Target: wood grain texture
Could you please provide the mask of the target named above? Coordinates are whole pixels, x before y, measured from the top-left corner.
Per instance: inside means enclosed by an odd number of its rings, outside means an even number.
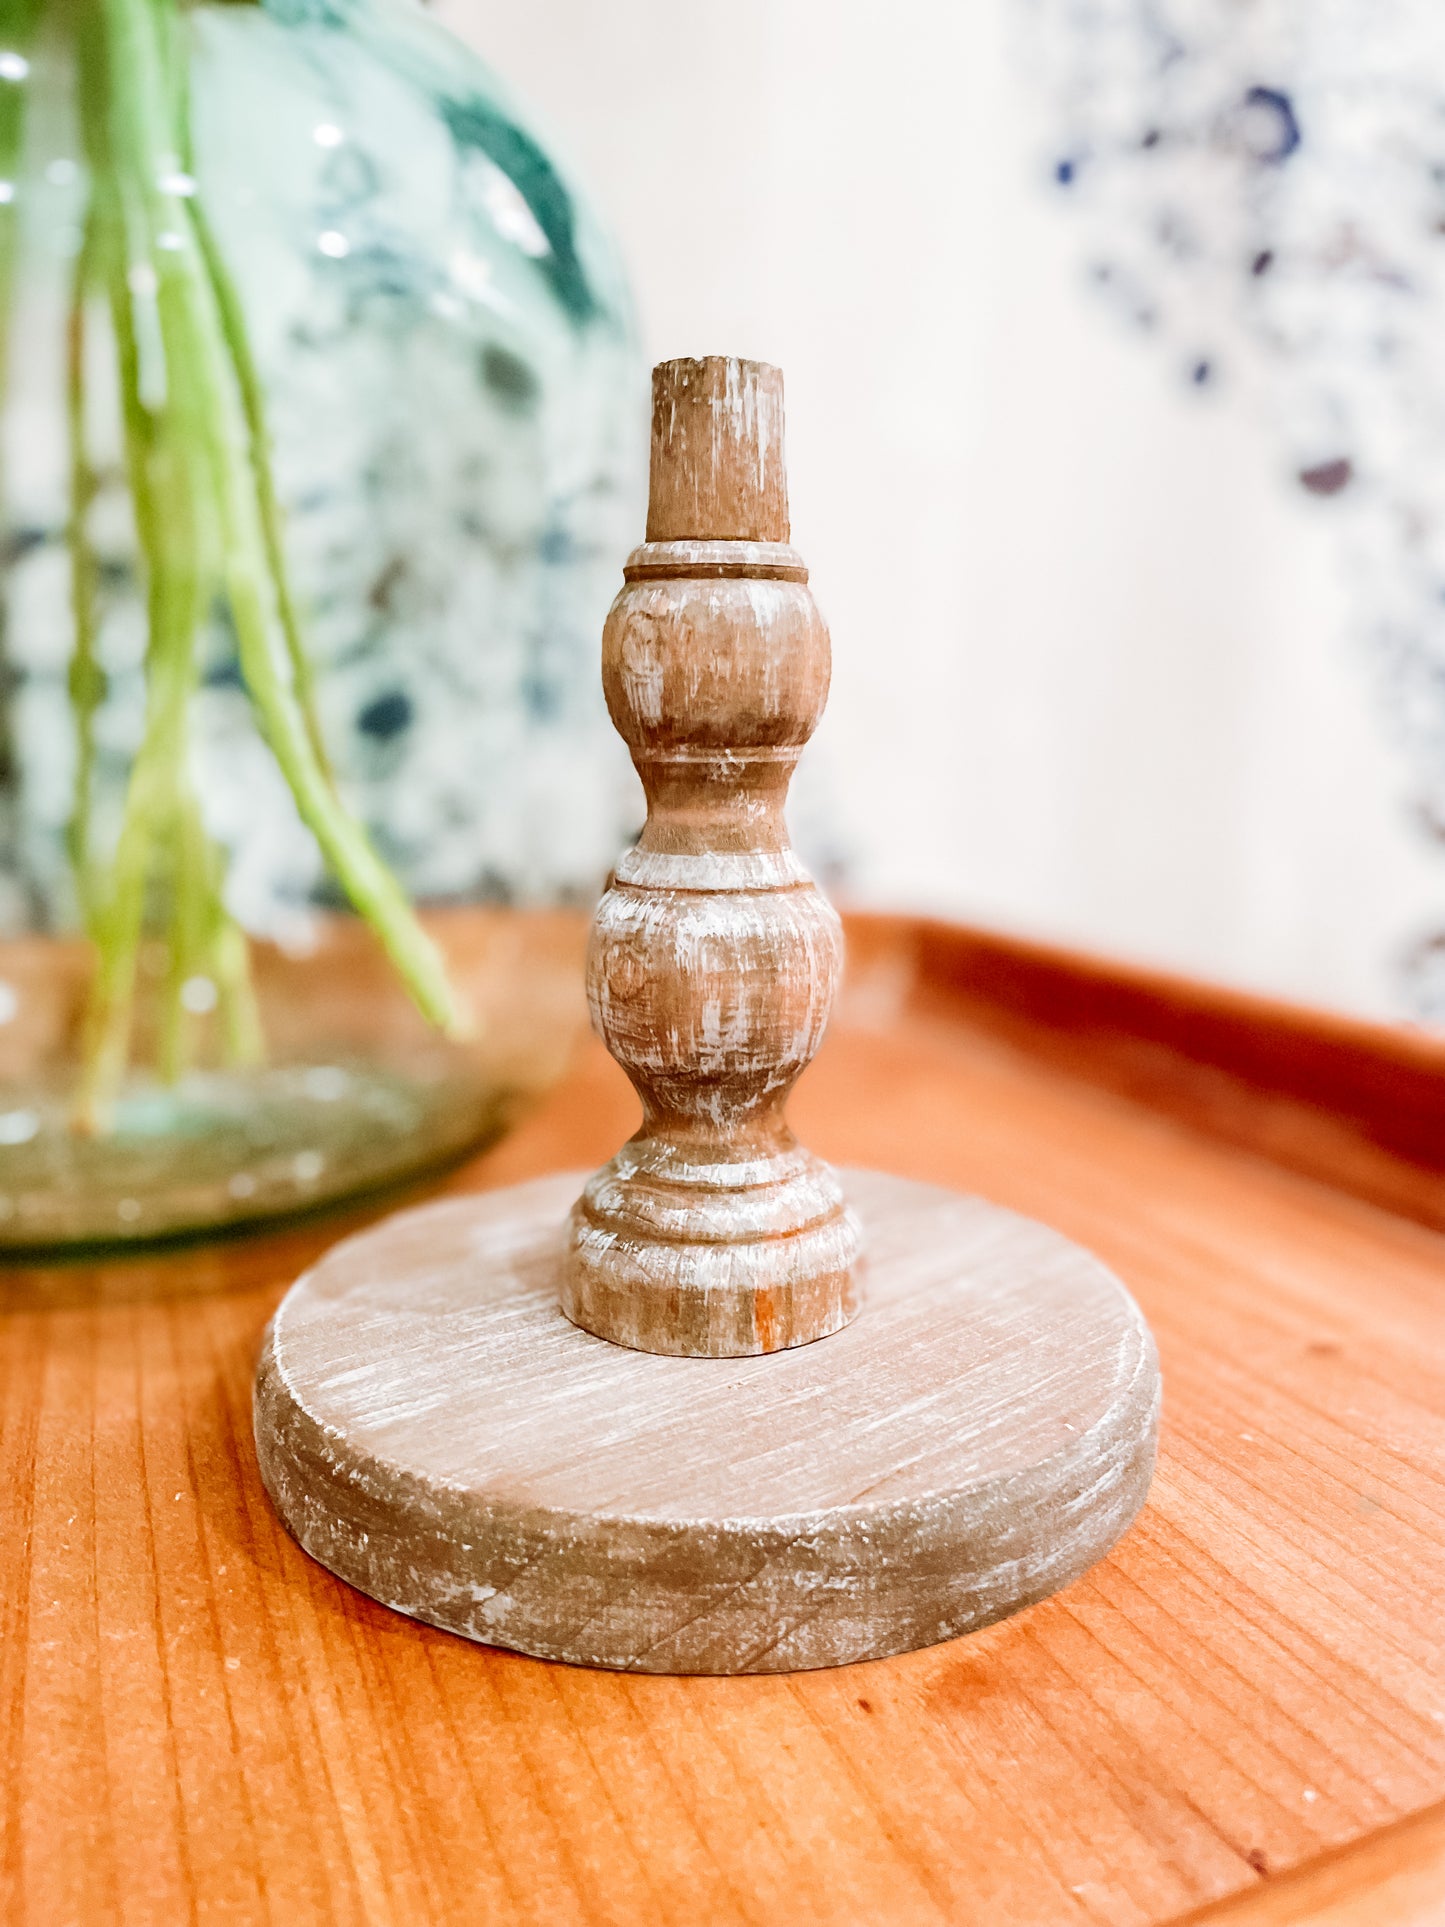
[[[707,540],[786,544],[790,533],[785,457],[783,384],[780,370],[770,365],[729,356],[669,360],[654,368],[649,499],[646,533],[649,544]]]
[[[843,1175],[869,1248],[867,1315],[828,1343],[734,1360],[648,1354],[599,1341],[561,1317],[556,1296],[576,1178],[566,1174],[406,1212],[335,1248],[287,1294],[272,1323],[256,1379],[255,1432],[262,1477],[284,1521],[313,1557],[384,1604],[467,1637],[547,1658],[648,1673],[726,1675],[787,1672],[875,1659],[959,1636],[1045,1597],[1084,1573],[1118,1538],[1143,1504],[1154,1462],[1160,1392],[1155,1347],[1132,1299],[1098,1261],[1045,1227],[953,1192],[860,1170]]]
[[[1090,1084],[911,990],[902,972],[869,982],[867,930],[852,938],[861,976],[794,1101],[799,1125],[828,1155],[978,1192],[1061,1228],[1127,1277],[1159,1341],[1166,1391],[1159,1471],[1141,1518],[1107,1559],[1068,1591],[966,1640],[857,1669],[737,1681],[586,1673],[468,1645],[376,1607],[305,1558],[273,1515],[249,1450],[250,1387],[262,1331],[283,1287],[338,1236],[338,1220],[254,1240],[109,1263],[0,1273],[0,1721],[6,1769],[0,1816],[0,1917],[21,1927],[121,1922],[432,1923],[866,1923],[866,1927],[1143,1927],[1250,1890],[1440,1802],[1445,1790],[1441,1599],[1445,1592],[1445,1239]],[[597,1046],[519,1133],[454,1179],[458,1192],[591,1163],[627,1134],[637,1112],[626,1081]]]
[[[783,814],[789,780],[827,700],[831,646],[799,556],[787,545],[782,380],[769,365],[720,357],[663,363],[654,372],[650,540],[631,557],[603,633],[603,684],[611,717],[630,750],[648,801],[640,843],[622,857],[596,911],[587,965],[593,1026],[631,1079],[644,1108],[641,1129],[587,1184],[577,1203],[559,1289],[565,1315],[590,1333],[645,1351],[717,1358],[780,1351],[838,1333],[857,1312],[858,1229],[834,1172],[796,1140],[783,1110],[795,1080],[815,1055],[832,1008],[842,956],[840,921],[792,851]]]

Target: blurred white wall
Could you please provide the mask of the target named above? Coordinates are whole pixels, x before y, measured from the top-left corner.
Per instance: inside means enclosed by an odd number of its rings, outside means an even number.
[[[650,356],[735,352],[777,361],[787,372],[794,530],[834,633],[834,696],[799,786],[799,842],[849,851],[853,899],[955,913],[1309,999],[1384,1014],[1393,1007],[1392,960],[1406,940],[1445,920],[1445,869],[1407,821],[1402,780],[1362,663],[1351,650],[1326,525],[1287,492],[1269,432],[1224,398],[1197,400],[1089,299],[1079,267],[1086,239],[1039,185],[1040,110],[1018,58],[1016,0],[731,0],[727,8],[668,0],[441,0],[436,9],[515,86],[610,217],[630,262]]]

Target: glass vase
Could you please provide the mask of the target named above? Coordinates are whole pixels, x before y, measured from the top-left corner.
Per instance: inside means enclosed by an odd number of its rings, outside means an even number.
[[[581,1020],[575,920],[548,909],[590,895],[635,814],[632,789],[602,709],[594,663],[599,627],[637,512],[644,405],[624,281],[598,222],[476,57],[402,0],[279,0],[188,6],[169,0],[8,0],[0,17],[0,465],[0,1245],[29,1246],[161,1236],[312,1206],[451,1157],[493,1132],[564,1063]]]

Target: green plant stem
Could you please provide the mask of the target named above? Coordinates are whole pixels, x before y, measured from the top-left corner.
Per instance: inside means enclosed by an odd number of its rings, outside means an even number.
[[[138,538],[146,564],[148,629],[145,727],[128,782],[121,830],[111,866],[109,891],[96,925],[97,969],[92,992],[87,1059],[76,1112],[82,1129],[102,1129],[129,1059],[136,975],[156,846],[181,813],[187,739],[187,713],[195,682],[197,636],[207,597],[198,518],[200,467],[187,419],[195,402],[185,387],[184,370],[167,367],[172,384],[165,410],[152,415],[141,406],[139,357],[123,250],[115,251],[111,277],[112,310],[120,353],[123,401]],[[172,1049],[173,1026],[163,1026],[163,1051]]]
[[[275,595],[277,614],[285,641],[294,693],[303,717],[315,759],[329,781],[332,773],[319,722],[313,669],[304,642],[284,555],[281,512],[275,489],[261,381],[253,358],[240,301],[203,207],[194,203],[190,214],[215,295],[218,312],[246,420],[261,531]]]
[[[176,799],[166,844],[171,860],[166,978],[162,998],[161,1023],[157,1057],[162,1077],[169,1083],[178,1080],[191,1065],[196,1019],[185,1003],[188,983],[209,973],[210,847],[193,793],[185,785]]]
[[[158,1047],[161,1072],[179,1077],[191,1061],[196,1028],[184,1000],[187,983],[204,974],[215,984],[223,1042],[232,1061],[254,1061],[262,1049],[246,940],[223,906],[223,860],[209,839],[187,772],[188,712],[197,682],[200,633],[214,589],[223,589],[235,623],[242,673],[257,719],[302,814],[351,901],[372,926],[424,1014],[447,1030],[461,1029],[444,966],[399,885],[340,801],[325,757],[308,660],[286,571],[260,384],[240,306],[218,246],[193,194],[166,181],[189,156],[184,71],[172,0],[86,0],[80,31],[83,115],[91,143],[94,185],[84,264],[77,271],[71,329],[72,576],[75,587],[78,774],[72,849],[97,953],[77,1122],[101,1129],[130,1059],[139,958],[155,887],[167,892],[167,958]],[[91,747],[97,674],[93,567],[84,520],[96,483],[85,449],[85,311],[91,276],[102,280],[109,295],[135,524],[147,583],[146,713],[102,905],[88,881]]]
[[[185,714],[195,685],[197,633],[214,570],[205,510],[206,493],[188,417],[195,403],[176,382],[161,412],[148,411],[141,397],[142,368],[119,187],[102,145],[87,230],[87,248],[109,297],[132,505],[149,594],[148,690],[167,692],[174,714],[153,710],[127,793],[121,835],[103,917],[92,886],[89,925],[100,959],[91,1001],[88,1062],[76,1114],[83,1129],[103,1127],[128,1056],[136,977],[148,892],[160,845],[169,856],[170,923],[158,1053],[161,1074],[172,1081],[188,1067],[195,1025],[182,1000],[191,976],[211,973],[223,1008],[223,1036],[230,1061],[254,1061],[260,1050],[244,940],[222,941],[231,921],[223,906],[220,856],[207,837],[185,769]],[[88,719],[84,719],[77,775],[77,814],[84,822]],[[72,430],[84,418],[83,364],[72,363]],[[91,655],[77,600],[77,666]],[[74,839],[78,863],[90,846],[84,831]],[[78,721],[85,701],[72,675]],[[77,506],[88,492],[76,481]],[[86,683],[98,685],[97,664]]]
[[[76,755],[72,810],[65,834],[84,927],[94,936],[95,886],[92,871],[90,822],[94,764],[94,717],[106,688],[97,653],[97,567],[88,535],[88,515],[97,490],[97,477],[87,449],[86,414],[87,310],[94,286],[101,243],[101,224],[94,206],[88,213],[82,247],[76,261],[67,331],[67,419],[70,455],[70,510],[67,525],[74,641],[68,684],[75,729]]]
[[[219,1026],[223,1062],[231,1068],[248,1068],[263,1064],[266,1058],[266,1039],[252,975],[251,947],[245,933],[225,909],[219,893],[213,899],[213,913],[208,952],[208,973],[217,990],[216,1022]]]
[[[250,445],[250,457],[267,555],[295,687],[315,756],[329,779],[330,770],[316,704],[313,672],[304,644],[284,557],[279,503],[275,492],[262,386],[251,350],[239,297],[201,200],[192,198],[188,211],[214,291],[244,410]],[[206,947],[207,967],[217,993],[224,1054],[228,1063],[253,1064],[264,1056],[264,1036],[252,978],[249,944],[223,905],[221,859],[203,832],[198,811],[192,827],[192,856],[199,863],[208,851],[211,887]],[[186,62],[175,54],[173,33],[170,78],[183,169],[193,180],[196,172]],[[185,980],[173,969],[166,1010],[173,1031],[184,1025],[179,994]]]
[[[265,1053],[264,1034],[252,976],[250,946],[236,921],[223,912],[214,919],[211,947],[211,973],[218,989],[218,1010],[227,1061],[238,1065],[251,1065],[261,1061]]]
[[[279,616],[244,408],[218,301],[188,202],[163,195],[158,180],[179,143],[168,151],[156,134],[169,120],[162,36],[169,22],[168,0],[102,0],[110,57],[110,108],[116,158],[137,189],[158,281],[158,304],[168,370],[184,369],[197,397],[195,432],[207,455],[221,547],[221,571],[237,632],[241,666],[260,726],[307,822],[352,903],[369,922],[425,1015],[445,1030],[460,1029],[460,1018],[440,954],[418,922],[400,885],[340,802],[312,741]],[[161,234],[176,237],[180,246],[160,247]]]
[[[8,396],[10,347],[20,210],[15,190],[21,169],[25,131],[26,85],[0,81],[0,178],[10,186],[10,197],[0,205],[0,406]],[[4,831],[11,806],[6,802],[16,783],[16,759],[9,691],[13,683],[6,612],[0,603],[0,831]],[[3,36],[6,50],[26,56],[31,51],[42,0],[5,0]],[[4,478],[0,472],[0,496],[3,492]]]
[[[76,1111],[81,1128],[101,1129],[128,1062],[136,976],[146,903],[146,888],[154,841],[173,814],[176,769],[184,758],[186,709],[191,689],[191,655],[185,644],[187,623],[194,629],[194,602],[187,606],[184,580],[160,580],[150,596],[152,639],[147,658],[147,711],[144,735],[128,783],[123,824],[111,867],[111,883],[105,907],[97,923],[97,970],[92,992],[87,1059]]]
[[[13,190],[17,184],[24,139],[27,86],[17,82],[0,82],[0,177],[12,186],[11,198],[0,205],[0,397],[5,394],[8,369],[9,323],[11,317],[19,206]],[[5,0],[0,36],[5,51],[29,56],[40,12],[40,0]]]
[[[225,1060],[232,1064],[254,1064],[264,1057],[264,1040],[250,972],[250,950],[244,934],[224,907],[223,889],[224,858],[206,831],[198,798],[189,782],[182,783],[169,840],[173,864],[167,976],[163,999],[159,1059],[162,1075],[172,1082],[191,1068],[198,1018],[186,1006],[186,987],[195,980],[208,980],[214,986]]]

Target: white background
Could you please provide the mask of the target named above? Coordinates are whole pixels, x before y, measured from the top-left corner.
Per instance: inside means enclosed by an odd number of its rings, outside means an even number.
[[[1086,241],[1044,182],[1042,103],[1031,94],[1015,0],[731,0],[727,8],[667,0],[443,0],[437,9],[511,83],[611,221],[630,265],[649,357],[731,352],[779,362],[787,377],[794,530],[834,633],[834,696],[799,785],[798,837],[812,856],[847,850],[853,900],[945,911],[1307,999],[1383,1014],[1398,1003],[1392,968],[1403,944],[1445,920],[1445,869],[1408,821],[1403,773],[1347,624],[1327,518],[1286,481],[1270,431],[1228,399],[1197,399],[1148,345],[1126,337],[1082,287]]]

